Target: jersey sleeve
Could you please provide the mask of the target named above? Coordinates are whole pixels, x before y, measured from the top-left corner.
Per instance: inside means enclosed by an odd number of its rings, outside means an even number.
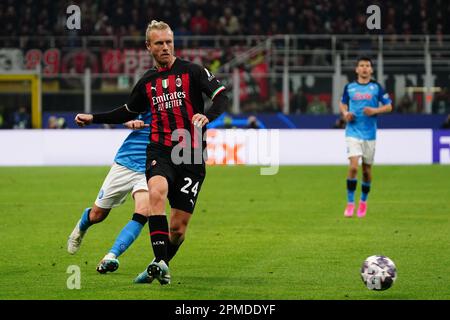
[[[378,84],[379,92],[378,97],[379,103],[380,101],[382,105],[385,105],[392,104],[392,100],[390,99],[389,95],[384,89],[381,85]]]
[[[198,66],[199,78],[200,87],[202,92],[206,94],[209,98],[214,99],[215,96],[226,89],[220,82],[209,70],[200,66]]]
[[[348,105],[349,103],[349,102],[348,85],[348,83],[344,88],[341,100],[341,103],[344,104]]]
[[[148,111],[147,108],[146,98],[141,89],[141,81],[139,81],[134,87],[127,101],[126,105],[125,105],[128,111],[136,113],[144,113]]]

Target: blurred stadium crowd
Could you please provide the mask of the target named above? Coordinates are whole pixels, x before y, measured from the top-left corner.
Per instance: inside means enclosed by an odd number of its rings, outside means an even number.
[[[116,101],[127,97],[128,91],[123,88],[129,86],[133,73],[151,63],[142,41],[148,22],[153,19],[167,21],[175,32],[176,55],[201,64],[216,74],[232,72],[224,67],[238,54],[256,45],[248,39],[287,34],[306,36],[292,43],[293,50],[288,67],[312,67],[304,72],[316,71],[317,66],[322,67],[322,75],[297,78],[295,84],[292,76],[289,85],[289,109],[286,113],[293,115],[303,114],[322,115],[332,114],[332,88],[333,66],[330,39],[312,35],[363,35],[384,34],[383,55],[396,61],[414,60],[410,65],[402,64],[395,70],[392,63],[384,68],[387,89],[394,101],[394,112],[402,114],[424,113],[423,92],[402,91],[395,97],[397,87],[421,87],[422,83],[424,59],[424,37],[410,42],[414,35],[432,35],[433,39],[431,56],[436,64],[433,68],[434,85],[440,89],[434,95],[429,114],[450,115],[450,87],[448,83],[448,71],[450,67],[449,47],[450,21],[450,0],[375,0],[371,1],[357,0],[225,0],[85,0],[63,1],[39,0],[1,0],[0,5],[0,51],[12,61],[23,60],[24,68],[31,69],[40,63],[44,72],[43,85],[43,112],[52,113],[78,110],[83,103],[83,76],[86,68],[90,68],[94,74],[106,74],[92,78],[92,97],[96,111],[108,110]],[[240,113],[275,113],[283,110],[282,79],[275,69],[284,66],[284,54],[270,49],[270,65],[262,50],[238,66]],[[31,127],[28,102],[9,97],[0,104],[0,128],[27,128]],[[368,52],[375,57],[378,43],[371,40],[356,40],[352,38],[335,44],[340,51]],[[366,25],[368,5],[377,5],[381,8],[382,30],[369,30]],[[66,26],[68,5],[77,4],[81,10],[81,30],[68,30]],[[49,128],[66,128],[58,115],[47,119],[44,125]],[[221,77],[226,86],[232,88],[232,76]],[[178,42],[179,36],[209,36],[209,38],[183,37],[190,39]],[[89,45],[78,41],[82,38],[91,38]],[[397,77],[404,78],[404,83],[396,84]],[[338,118],[333,127],[343,127]],[[351,78],[353,65],[345,73]],[[450,126],[450,116],[442,126]],[[129,79],[118,76],[123,74],[130,75]],[[3,68],[10,67],[10,63],[3,63]],[[9,92],[7,88],[2,91],[6,96]],[[115,40],[127,38],[123,43]],[[354,56],[346,59],[352,63]],[[119,86],[120,80],[127,84]],[[22,108],[11,108],[21,104]]]
[[[450,3],[445,0],[410,0],[388,1],[338,0],[333,1],[323,0],[286,1],[270,0],[254,0],[250,1],[236,0],[221,1],[217,0],[120,0],[113,2],[105,0],[57,1],[45,0],[2,0],[0,4],[0,20],[3,26],[0,30],[0,36],[31,35],[61,35],[65,33],[66,9],[69,4],[77,4],[81,7],[83,27],[79,35],[142,35],[150,19],[164,20],[170,24],[177,35],[262,35],[285,34],[356,34],[367,33],[366,22],[367,17],[366,8],[373,4],[379,5],[383,13],[382,20],[384,28],[380,31],[385,34],[450,34],[450,22],[447,18],[450,14]]]

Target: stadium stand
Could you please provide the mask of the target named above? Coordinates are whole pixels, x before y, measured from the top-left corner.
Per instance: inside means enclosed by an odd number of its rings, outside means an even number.
[[[369,32],[365,25],[366,19],[365,12],[367,1],[338,0],[334,1],[320,0],[288,1],[266,0],[247,1],[237,0],[229,0],[224,7],[221,1],[193,0],[135,0],[131,1],[117,0],[113,6],[110,1],[102,0],[71,1],[80,6],[83,13],[83,27],[80,34],[105,36],[112,35],[140,35],[148,22],[149,17],[156,17],[169,23],[176,32],[193,35],[262,35],[285,34],[364,34]],[[380,6],[381,10],[387,14],[383,14],[383,33],[403,35],[418,34],[450,34],[450,23],[447,18],[450,14],[450,6],[446,0],[402,0],[400,1],[372,1],[371,4]],[[65,34],[65,9],[69,3],[64,1],[36,0],[21,1],[7,0],[0,3],[0,17],[5,27],[0,30],[0,36],[12,36],[36,34],[57,36]]]
[[[450,112],[449,78],[450,64],[450,23],[447,18],[450,14],[450,4],[445,0],[371,1],[383,11],[381,30],[369,30],[366,25],[366,1],[336,0],[268,1],[216,0],[139,0],[125,1],[87,0],[69,2],[44,0],[5,1],[0,2],[0,16],[3,26],[0,30],[0,55],[3,60],[0,71],[9,72],[15,68],[31,70],[41,66],[42,84],[43,124],[52,115],[60,117],[84,109],[95,111],[108,110],[119,101],[125,100],[135,80],[152,62],[143,45],[146,25],[152,19],[164,20],[171,25],[175,33],[176,55],[204,65],[221,78],[235,99],[228,112],[234,116],[242,114],[242,119],[255,113],[262,124],[262,114],[273,121],[264,120],[264,126],[272,127],[312,126],[332,128],[337,118],[336,102],[343,89],[338,85],[352,78],[354,58],[365,53],[374,58],[376,71],[373,77],[382,81],[394,102],[394,112],[405,117],[395,118],[406,126],[417,126],[417,120],[411,114],[433,114],[438,117],[423,121],[436,128]],[[10,97],[11,87],[4,90],[0,88],[2,98],[0,127],[14,127],[11,105],[24,105],[24,98]],[[72,3],[80,6],[82,14],[82,28],[78,30],[66,30],[66,7]],[[289,122],[283,121],[275,113],[289,114]],[[302,122],[305,118],[318,119],[323,116],[322,120]]]

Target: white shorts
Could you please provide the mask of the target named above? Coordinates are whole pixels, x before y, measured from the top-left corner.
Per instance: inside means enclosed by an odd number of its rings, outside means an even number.
[[[136,191],[143,190],[148,191],[148,188],[145,173],[136,172],[116,163],[114,163],[104,181],[95,203],[96,206],[106,209],[110,209],[119,206],[125,202],[127,196],[131,191],[132,197]]]
[[[347,153],[348,158],[353,157],[362,157],[363,163],[371,165],[374,161],[375,151],[376,140],[363,140],[351,137],[346,137]]]

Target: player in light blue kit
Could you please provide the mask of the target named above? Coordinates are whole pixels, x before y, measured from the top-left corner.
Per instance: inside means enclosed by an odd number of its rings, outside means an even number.
[[[68,252],[74,254],[79,250],[82,240],[90,226],[104,220],[108,215],[111,209],[124,203],[127,196],[130,192],[135,202],[135,210],[132,218],[119,234],[114,244],[111,249],[100,262],[97,267],[98,273],[114,272],[119,266],[118,257],[125,252],[138,236],[148,219],[149,211],[149,200],[147,181],[145,175],[146,153],[146,149],[149,142],[149,131],[150,113],[141,116],[136,120],[130,121],[125,124],[129,129],[139,129],[134,131],[129,134],[118,151],[115,157],[114,162],[101,188],[97,198],[92,208],[86,208],[68,239]]]
[[[349,168],[347,180],[347,205],[344,214],[347,217],[352,217],[354,212],[355,205],[354,196],[357,184],[357,176],[359,163],[359,159],[362,158],[362,192],[357,213],[357,217],[365,217],[367,210],[367,198],[370,190],[372,178],[371,169],[374,160],[376,139],[377,123],[377,114],[392,112],[391,100],[380,84],[370,79],[373,73],[371,58],[365,57],[357,58],[356,70],[357,80],[347,84],[344,89],[343,95],[340,104],[340,112],[347,123],[346,128],[346,137],[347,153],[349,160]]]

